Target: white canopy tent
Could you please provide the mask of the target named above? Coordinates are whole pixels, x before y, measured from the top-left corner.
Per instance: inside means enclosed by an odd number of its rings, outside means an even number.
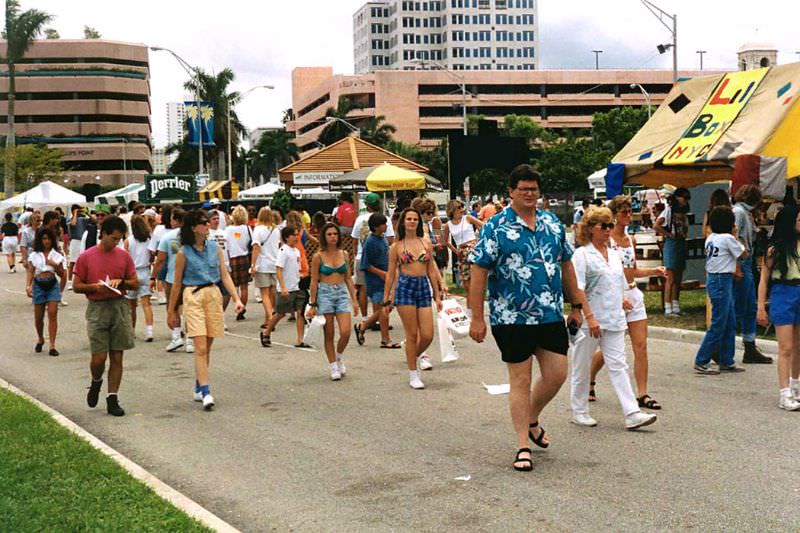
[[[271,183],[267,183],[248,189],[239,192],[236,199],[243,200],[254,200],[271,198],[277,191],[283,189],[281,185]]]
[[[73,204],[86,204],[86,197],[69,189],[50,181],[45,181],[30,189],[9,199],[0,202],[0,211],[6,211],[12,209],[18,209],[28,207],[37,208],[58,207],[56,206],[68,207]]]
[[[145,183],[133,183],[119,189],[95,196],[95,204],[122,205],[127,205],[130,201],[143,202],[145,199]]]

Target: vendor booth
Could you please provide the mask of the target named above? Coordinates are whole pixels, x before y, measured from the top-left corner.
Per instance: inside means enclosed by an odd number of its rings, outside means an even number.
[[[329,187],[331,191],[359,191],[382,192],[404,190],[421,190],[442,191],[441,183],[436,179],[423,173],[398,167],[384,162],[379,165],[357,169],[329,180]]]
[[[234,180],[227,180],[223,181],[211,181],[198,192],[199,201],[208,201],[212,199],[225,200],[230,200],[237,199],[240,191],[238,183]]]
[[[69,207],[73,204],[80,204],[82,205],[86,203],[86,197],[82,195],[51,181],[45,181],[22,193],[0,202],[0,212],[15,209],[22,209],[27,207],[43,209],[41,208],[59,207],[66,208],[64,212],[69,212]]]
[[[147,200],[147,196],[144,183],[135,183],[110,192],[95,196],[94,200],[96,205],[104,204],[114,206],[118,205],[123,206],[127,206],[131,201],[143,203]]]

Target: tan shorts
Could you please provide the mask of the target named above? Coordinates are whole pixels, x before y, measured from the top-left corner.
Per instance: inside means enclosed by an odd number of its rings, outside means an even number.
[[[277,284],[277,278],[275,273],[256,272],[254,278],[254,283],[256,288],[264,288],[275,287]]]
[[[215,284],[198,290],[194,287],[186,287],[183,291],[183,310],[185,318],[187,336],[191,338],[201,336],[220,338],[224,336],[222,296],[219,289]]]
[[[130,306],[125,298],[116,298],[108,300],[89,300],[85,313],[85,317],[90,345],[91,354],[134,349],[134,331],[132,326]]]

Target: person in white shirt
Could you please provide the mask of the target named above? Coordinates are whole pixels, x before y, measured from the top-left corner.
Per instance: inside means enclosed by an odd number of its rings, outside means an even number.
[[[244,206],[239,205],[234,208],[232,216],[232,224],[226,228],[227,249],[229,260],[230,273],[234,284],[239,292],[241,301],[246,306],[248,299],[248,285],[250,281],[250,253],[251,233],[248,224],[248,212]],[[245,309],[237,314],[236,320],[241,321],[245,319]]]
[[[707,291],[712,307],[712,313],[710,325],[698,350],[695,360],[694,369],[699,374],[717,374],[721,372],[740,372],[745,370],[735,365],[734,361],[736,322],[733,283],[733,274],[736,269],[737,260],[745,253],[745,247],[736,237],[733,209],[726,206],[714,207],[707,218],[712,232],[705,240],[707,283]],[[710,364],[712,353],[719,349],[719,368],[712,368]]]
[[[143,312],[145,320],[145,342],[152,342],[154,321],[153,312],[150,299],[151,293],[150,285],[152,257],[148,247],[150,239],[150,229],[144,217],[139,215],[132,215],[131,220],[131,233],[125,241],[124,247],[132,257],[139,282],[139,289],[135,291],[126,291],[126,297],[131,308],[132,324],[135,331],[136,323],[136,317],[137,301],[141,302]]]
[[[297,340],[295,347],[302,348],[310,348],[303,341],[305,323],[302,317],[306,300],[305,292],[299,288],[300,278],[300,252],[297,246],[299,238],[299,229],[292,226],[286,226],[281,231],[281,237],[284,243],[280,250],[276,262],[276,274],[279,292],[276,299],[275,313],[267,326],[261,333],[261,340],[262,346],[267,347],[271,346],[271,340],[270,336],[279,321],[287,314],[299,312],[302,319],[296,320]]]
[[[260,291],[261,301],[265,315],[264,322],[262,328],[267,327],[272,316],[276,297],[276,287],[277,283],[276,270],[276,264],[280,248],[281,229],[274,224],[271,210],[267,207],[263,207],[258,211],[257,224],[252,233],[253,245],[252,244],[251,272],[254,277],[255,287]]]
[[[572,257],[579,289],[585,291],[587,302],[583,309],[585,322],[573,347],[571,375],[571,404],[573,415],[572,422],[578,425],[592,427],[597,425],[597,421],[589,415],[588,401],[591,361],[597,346],[601,348],[610,379],[622,407],[626,429],[633,430],[656,422],[656,414],[642,413],[634,395],[629,376],[625,353],[624,337],[627,326],[625,311],[632,309],[633,305],[624,296],[628,285],[619,253],[609,245],[611,231],[614,227],[611,211],[605,207],[590,207],[578,225],[577,242],[582,245]]]
[[[23,226],[20,232],[20,237],[19,246],[21,254],[21,262],[26,271],[28,268],[28,255],[32,252],[36,233],[41,225],[41,214],[34,212],[28,219],[28,225]]]
[[[365,274],[361,269],[362,245],[370,234],[368,222],[371,214],[381,212],[381,200],[379,195],[375,193],[371,193],[366,196],[364,202],[368,212],[359,215],[356,219],[352,230],[351,237],[353,240],[353,245],[357,250],[353,264],[354,278],[354,283],[357,293],[361,316],[368,317],[367,308],[367,300]],[[388,224],[385,235],[390,245],[394,241],[395,234],[392,224]]]
[[[35,326],[38,338],[34,351],[40,353],[44,344],[43,334],[45,309],[48,316],[48,336],[50,345],[49,356],[58,356],[59,352],[55,347],[57,331],[57,321],[58,305],[61,299],[60,281],[64,282],[66,274],[66,258],[55,249],[56,236],[53,230],[48,228],[41,228],[36,233],[32,246],[32,250],[28,257],[26,293],[31,298],[34,305],[34,314]]]
[[[161,222],[153,230],[151,234],[148,246],[151,256],[151,261],[155,261],[161,239],[166,231],[171,228],[172,205],[166,205],[161,208]],[[164,306],[167,302],[165,291],[164,280],[166,276],[166,264],[159,270],[154,270],[152,275],[158,297],[157,303]]]
[[[209,216],[210,226],[208,239],[216,241],[222,253],[225,267],[228,272],[230,272],[229,258],[227,252],[227,240],[224,228],[221,227],[221,221],[224,217],[224,213],[220,211],[210,211]],[[223,297],[223,313],[227,308],[231,299],[231,294],[227,292],[223,284],[220,282],[219,287]],[[224,331],[227,331],[227,327],[224,323]]]
[[[480,229],[484,223],[480,220],[467,213],[465,204],[459,200],[452,200],[447,204],[446,213],[449,220],[444,228],[443,240],[447,247],[455,253],[458,261],[458,270],[461,283],[467,296],[467,307],[470,307],[468,296],[470,292],[469,288],[471,263],[469,261],[469,257],[477,241],[475,228]],[[455,246],[451,243],[455,242]]]

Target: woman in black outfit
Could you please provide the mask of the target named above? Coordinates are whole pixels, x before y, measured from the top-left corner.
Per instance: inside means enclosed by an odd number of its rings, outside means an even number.
[[[2,253],[6,256],[10,272],[15,274],[16,270],[15,258],[18,245],[19,227],[12,220],[12,213],[6,213],[4,218],[5,220],[0,228],[0,232],[3,236],[2,245]]]

